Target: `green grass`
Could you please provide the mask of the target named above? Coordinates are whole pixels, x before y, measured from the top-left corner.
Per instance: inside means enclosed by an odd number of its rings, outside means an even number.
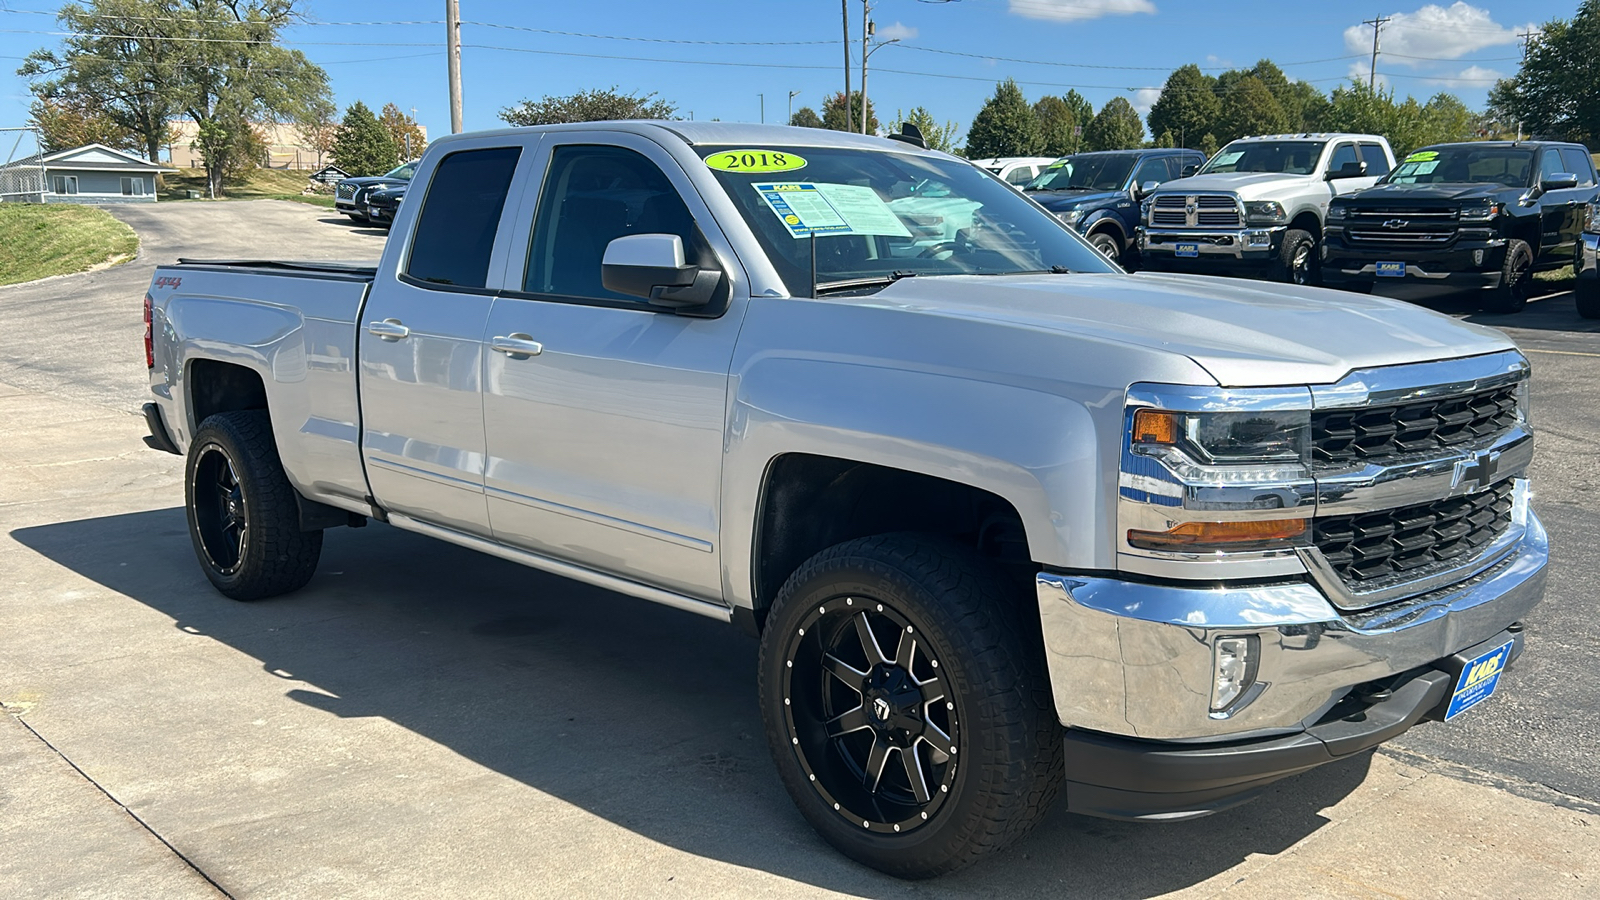
[[[304,195],[300,193],[309,183],[308,171],[294,170],[258,169],[250,174],[242,183],[224,185],[224,195],[218,199],[275,199],[306,203],[329,208],[334,206],[333,195]],[[160,200],[187,200],[189,190],[198,191],[203,199],[207,196],[206,176],[203,169],[182,169],[176,174],[164,175],[158,195]]]
[[[1535,273],[1533,277],[1536,281],[1559,285],[1576,280],[1572,267],[1568,266],[1560,269]]]
[[[0,285],[21,283],[50,276],[82,272],[101,264],[119,264],[133,258],[139,246],[138,238],[131,228],[102,209],[90,206],[0,203],[0,278]]]

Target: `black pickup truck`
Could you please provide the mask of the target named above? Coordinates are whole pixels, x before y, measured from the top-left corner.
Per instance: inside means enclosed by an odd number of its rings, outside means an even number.
[[[1533,272],[1570,266],[1597,193],[1596,169],[1586,148],[1581,144],[1524,141],[1439,144],[1415,151],[1373,188],[1330,201],[1322,252],[1322,274],[1325,285],[1365,292],[1388,281],[1481,291],[1481,308],[1492,313],[1516,313],[1526,304]]]

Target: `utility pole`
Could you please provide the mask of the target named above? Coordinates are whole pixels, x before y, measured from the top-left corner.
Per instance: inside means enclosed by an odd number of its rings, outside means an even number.
[[[869,43],[871,35],[874,29],[870,19],[870,0],[862,0],[863,12],[861,63],[861,78],[862,108],[860,112],[861,122],[860,132],[864,135],[868,133],[868,123],[869,117],[867,107],[867,68],[868,58],[870,54]]]
[[[764,124],[764,93],[758,93],[760,108],[760,123]]]
[[[796,89],[788,92],[788,117],[784,123],[792,125],[793,119],[793,113],[792,102],[795,97],[803,92]]]
[[[461,133],[464,129],[462,108],[460,26],[459,0],[446,0],[448,78],[451,127],[452,133]]]
[[[1364,20],[1362,24],[1370,26],[1374,29],[1373,46],[1369,79],[1369,91],[1375,91],[1375,75],[1376,61],[1379,51],[1379,37],[1382,27],[1393,19],[1390,17],[1377,16],[1372,20]]]
[[[844,91],[843,95],[845,120],[845,132],[853,131],[851,109],[851,48],[849,32],[849,17],[848,0],[841,0],[843,29],[844,69]]]
[[[1541,32],[1528,31],[1520,33],[1517,36],[1523,40],[1524,47],[1523,52],[1523,64],[1525,65],[1530,54],[1532,45],[1535,39],[1541,36]],[[1521,121],[1519,117],[1516,124],[1516,141],[1520,142],[1522,139]]]

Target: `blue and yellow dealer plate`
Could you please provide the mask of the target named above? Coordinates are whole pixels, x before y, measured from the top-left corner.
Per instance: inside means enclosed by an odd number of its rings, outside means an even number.
[[[1515,641],[1509,641],[1496,649],[1481,655],[1467,663],[1456,683],[1445,717],[1447,721],[1491,696],[1497,686],[1499,678],[1509,662]]]

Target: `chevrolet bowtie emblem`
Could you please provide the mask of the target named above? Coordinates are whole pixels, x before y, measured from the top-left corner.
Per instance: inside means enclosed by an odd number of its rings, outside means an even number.
[[[1393,219],[1387,220],[1383,223],[1383,227],[1393,230],[1404,228],[1408,224],[1408,220],[1400,219]]]
[[[1470,458],[1455,463],[1452,480],[1452,491],[1469,482],[1475,482],[1475,488],[1487,487],[1493,479],[1498,467],[1499,453],[1492,451],[1479,451]]]

